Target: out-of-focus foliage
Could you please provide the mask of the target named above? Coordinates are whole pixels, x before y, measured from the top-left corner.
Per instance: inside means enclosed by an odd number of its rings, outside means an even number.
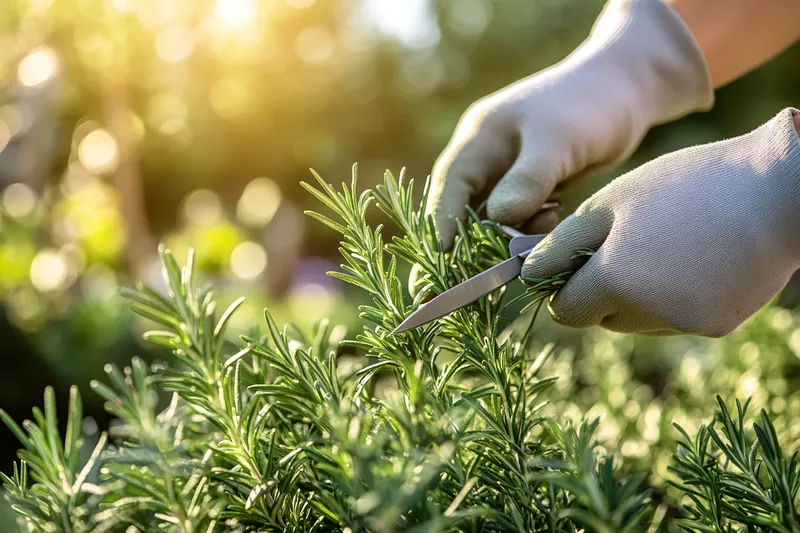
[[[660,465],[652,481],[658,485],[663,483],[666,463],[672,451],[675,435],[670,426],[674,421],[693,433],[716,404],[715,396],[751,398],[751,410],[767,409],[774,415],[779,434],[788,441],[800,440],[800,419],[796,415],[800,406],[800,324],[796,315],[785,309],[769,307],[756,314],[727,338],[715,340],[688,337],[656,339],[637,338],[600,330],[594,331],[578,339],[578,345],[563,351],[555,359],[553,373],[564,377],[556,387],[564,401],[557,408],[566,414],[590,412],[604,419],[598,430],[609,448],[627,457]]]

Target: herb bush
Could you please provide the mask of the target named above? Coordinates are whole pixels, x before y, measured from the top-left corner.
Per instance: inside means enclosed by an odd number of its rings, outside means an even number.
[[[23,445],[12,475],[3,475],[6,495],[26,531],[70,533],[135,532],[205,533],[258,531],[427,532],[632,532],[685,530],[715,532],[798,532],[799,457],[781,446],[776,428],[765,411],[751,424],[745,402],[731,411],[719,397],[715,423],[671,430],[678,443],[670,463],[669,490],[662,490],[645,458],[631,460],[597,435],[601,422],[586,416],[572,381],[563,386],[548,372],[571,366],[570,354],[554,356],[552,348],[533,350],[532,327],[514,328],[505,323],[501,312],[511,302],[502,289],[440,321],[394,337],[388,333],[429,294],[441,292],[506,257],[508,243],[501,232],[472,215],[450,253],[444,254],[431,222],[413,200],[413,184],[386,174],[384,183],[373,191],[357,192],[355,169],[352,184],[337,191],[317,176],[319,189],[305,186],[330,212],[309,214],[341,234],[342,270],[331,274],[367,292],[373,303],[360,308],[364,329],[350,339],[324,321],[310,333],[288,326],[281,329],[265,311],[266,333],[230,339],[225,326],[243,299],[219,313],[211,289],[195,285],[191,256],[182,268],[169,251],[161,251],[168,297],[144,286],[125,292],[135,311],[163,328],[146,333],[146,338],[172,350],[170,363],[151,367],[136,358],[125,370],[107,365],[108,383],[91,383],[118,422],[93,442],[82,432],[81,397],[73,387],[65,433],[59,434],[53,390],[45,391],[44,406],[20,426],[0,411],[0,415]],[[530,286],[524,294],[533,318],[544,300],[568,278],[567,274]],[[411,301],[397,274],[399,260],[419,265],[424,285]],[[400,235],[384,243],[381,228],[368,225],[367,210],[374,203],[398,229]],[[587,382],[596,402],[604,376]],[[620,407],[619,396],[625,391],[609,391],[612,406]],[[166,407],[158,401],[164,391],[172,394]],[[655,452],[661,442],[645,439]]]

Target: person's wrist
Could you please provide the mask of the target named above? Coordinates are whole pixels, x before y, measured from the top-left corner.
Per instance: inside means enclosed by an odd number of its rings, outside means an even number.
[[[605,152],[592,160],[596,168],[606,169],[623,160],[635,150],[650,127],[696,111],[710,108],[714,101],[711,83],[703,57],[690,32],[677,14],[662,0],[610,0],[595,24],[587,40],[567,58],[544,75],[564,82],[565,90],[561,91],[574,113],[591,112],[603,126],[598,129],[603,140],[596,145],[604,147]]]

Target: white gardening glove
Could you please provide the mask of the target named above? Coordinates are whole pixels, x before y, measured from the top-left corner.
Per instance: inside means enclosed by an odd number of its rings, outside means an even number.
[[[434,166],[427,212],[433,214],[442,240],[449,248],[456,231],[455,219],[465,216],[465,204],[476,205],[488,195],[488,217],[517,228],[534,216],[559,183],[613,166],[635,149],[650,126],[711,107],[714,95],[704,60],[691,33],[676,13],[660,0],[610,0],[586,41],[570,56],[554,66],[503,89],[474,104],[461,119],[451,140]],[[528,232],[545,232],[559,221],[553,212],[545,212],[525,228]]]
[[[521,277],[532,282],[578,268],[550,303],[551,313],[558,322],[575,327],[600,325],[616,331],[656,334],[695,334],[714,338],[728,333],[777,294],[800,265],[800,142],[792,119],[798,110],[786,109],[764,125],[746,135],[716,143],[688,148],[660,157],[616,179],[585,202],[534,249],[523,266]],[[575,257],[576,251],[586,248],[598,250],[583,267]]]

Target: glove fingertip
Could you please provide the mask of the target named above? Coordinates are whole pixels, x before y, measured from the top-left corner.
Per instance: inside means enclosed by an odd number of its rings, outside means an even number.
[[[436,232],[438,237],[442,242],[445,250],[449,249],[453,244],[455,236],[457,230],[456,225],[455,218],[450,216],[446,217],[435,217],[434,222],[435,220]]]
[[[563,296],[557,292],[548,303],[548,310],[554,322],[566,327],[577,328],[582,328],[589,327],[593,324],[584,317],[577,311],[577,307],[567,296]]]
[[[554,234],[550,234],[541,241],[530,253],[523,264],[521,272],[521,277],[527,281],[534,281],[551,278],[569,269],[572,247],[571,242],[560,239]]]
[[[494,188],[488,198],[487,207],[487,212],[490,218],[499,222],[513,226],[518,226],[523,224],[533,217],[552,193],[556,184],[555,176],[548,172],[543,172],[541,165],[537,165],[535,158],[529,153],[525,156],[519,158]]]
[[[602,278],[603,274],[597,266],[589,264],[575,273],[567,282],[550,300],[548,304],[548,309],[553,318],[557,323],[574,328],[584,328],[599,325],[613,310],[614,305],[612,299],[606,298],[607,294],[603,287]]]
[[[534,249],[529,255],[524,262],[521,270],[520,277],[527,282],[534,282],[549,277],[547,271],[544,267],[544,262],[539,260],[543,258],[543,254],[539,253]]]
[[[537,207],[535,207],[537,200],[529,198],[519,191],[514,191],[508,190],[499,183],[489,196],[487,202],[487,214],[490,219],[500,223],[515,227],[524,224],[536,211]]]

